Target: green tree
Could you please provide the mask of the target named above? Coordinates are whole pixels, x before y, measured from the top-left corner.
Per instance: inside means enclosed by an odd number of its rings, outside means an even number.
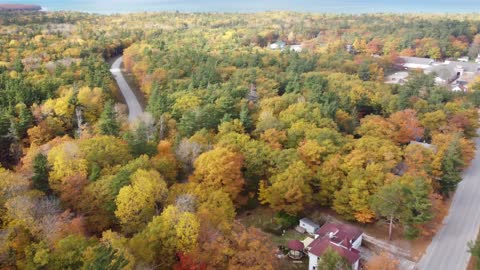
[[[473,241],[468,243],[469,251],[473,257],[475,257],[477,261],[475,268],[476,270],[480,270],[480,263],[478,263],[479,260],[480,262],[480,240],[477,239],[474,243]]]
[[[19,57],[17,57],[14,62],[13,65],[13,69],[17,72],[19,73],[23,72],[24,68],[24,65],[23,65],[21,60],[23,60]]]
[[[405,234],[409,238],[414,238],[418,236],[419,232],[418,228],[415,226],[418,225],[423,224],[429,221],[433,218],[432,207],[432,203],[430,197],[430,187],[426,181],[421,178],[416,178],[410,186],[410,188],[406,189],[407,194],[404,196],[409,199],[406,203],[406,206],[409,211],[409,215],[406,220],[407,226]]]
[[[417,178],[412,181],[408,181],[405,176],[405,181],[397,180],[382,187],[372,198],[371,203],[372,207],[378,215],[387,219],[389,223],[389,238],[390,240],[394,221],[397,221],[405,226],[405,235],[409,238],[413,238],[417,237],[419,232],[417,226],[426,223],[433,217],[432,212],[432,206],[430,196],[430,188],[423,178]]]
[[[358,73],[358,75],[361,80],[366,81],[370,80],[370,74],[369,65],[366,61],[359,66]]]
[[[91,241],[82,236],[76,235],[71,235],[62,239],[55,244],[54,252],[51,255],[47,269],[62,270],[70,270],[81,269],[83,265],[83,259],[82,255],[85,250],[91,245]]]
[[[153,156],[157,153],[156,144],[153,140],[149,135],[149,131],[147,126],[144,122],[140,122],[136,128],[133,132],[129,132],[125,134],[125,138],[128,143],[130,149],[130,153],[135,157],[138,157],[145,154],[149,156]]]
[[[346,259],[339,255],[340,254],[330,247],[328,247],[326,251],[324,253],[319,259],[317,270],[347,270],[351,269],[351,266]]]
[[[462,179],[461,175],[464,164],[462,157],[461,147],[458,136],[451,142],[442,160],[441,167],[442,175],[438,181],[440,186],[439,189],[442,195],[448,196],[451,192],[455,190],[457,185]]]
[[[160,119],[161,115],[169,111],[171,105],[168,98],[168,94],[164,91],[162,91],[157,83],[155,83],[152,87],[152,92],[150,97],[148,101],[147,111],[151,113],[152,113],[152,115],[156,120]]]
[[[17,133],[20,138],[24,137],[25,136],[27,131],[33,124],[33,116],[31,112],[26,106],[22,106],[19,113],[18,122],[16,126],[17,128]]]
[[[113,100],[110,100],[106,102],[105,107],[102,113],[98,122],[98,126],[101,134],[104,135],[118,136],[119,134],[119,128],[120,130],[119,124],[117,120],[117,115],[114,108],[114,104]]]
[[[247,131],[251,131],[253,128],[253,126],[252,121],[250,117],[250,113],[248,108],[246,104],[243,104],[241,108],[240,115],[239,114],[240,122],[241,120],[243,126]]]
[[[377,193],[373,195],[371,202],[371,206],[378,215],[387,219],[389,223],[389,240],[391,240],[393,225],[395,220],[402,219],[407,215],[408,209],[405,203],[405,198],[404,196],[406,187],[399,182],[400,181],[396,181],[382,187]]]
[[[35,156],[33,163],[33,168],[34,174],[32,178],[33,187],[36,189],[43,191],[45,193],[49,192],[50,189],[48,181],[49,173],[49,167],[47,157],[41,153],[40,153]]]

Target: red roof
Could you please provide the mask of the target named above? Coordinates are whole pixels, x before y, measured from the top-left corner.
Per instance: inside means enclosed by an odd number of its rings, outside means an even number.
[[[291,240],[287,243],[287,247],[292,250],[297,251],[303,251],[304,247],[304,245],[301,241],[297,240]]]
[[[318,236],[309,246],[309,252],[316,256],[321,257],[328,248],[331,248],[344,258],[351,264],[353,264],[359,260],[360,256],[358,250],[352,248],[352,243],[356,241],[362,234],[361,230],[355,227],[349,225],[343,224],[339,224],[327,223],[315,232]]]
[[[315,232],[318,234],[320,238],[327,237],[327,239],[332,232],[334,237],[331,240],[336,243],[340,243],[344,240],[347,239],[351,239],[353,243],[354,242],[362,235],[362,231],[356,227],[345,224],[339,224],[327,223]]]
[[[322,238],[318,237],[309,245],[310,249],[309,252],[317,256],[317,257],[321,257],[329,247],[330,248],[335,251],[341,256],[347,260],[350,264],[354,264],[359,260],[360,256],[359,251],[353,248],[348,249],[345,247],[340,246],[336,244],[332,243],[328,237]]]

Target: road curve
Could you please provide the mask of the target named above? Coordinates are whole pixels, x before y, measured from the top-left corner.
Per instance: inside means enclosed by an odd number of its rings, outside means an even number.
[[[128,120],[131,122],[135,121],[143,112],[142,108],[137,98],[125,79],[121,71],[121,66],[123,61],[123,57],[119,57],[119,58],[115,60],[111,67],[110,71],[114,77],[121,92],[127,104],[129,112]]]
[[[467,243],[476,239],[478,231],[480,227],[480,174],[480,138],[476,138],[475,142],[477,150],[475,158],[472,162],[471,166],[464,172],[463,179],[458,186],[452,201],[448,216],[444,219],[442,228],[433,239],[426,252],[417,265],[417,268],[421,270],[466,270],[470,257],[468,250]]]

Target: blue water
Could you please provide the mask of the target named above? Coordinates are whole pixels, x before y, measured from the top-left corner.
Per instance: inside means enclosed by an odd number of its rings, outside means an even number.
[[[395,12],[404,13],[408,12],[423,13],[465,13],[480,12],[480,0],[459,0],[455,1],[449,0],[236,0],[232,1],[222,0],[103,0],[69,0],[0,0],[0,2],[9,3],[18,3],[37,4],[50,11],[67,10],[81,11],[97,13],[119,13],[153,11],[173,11],[196,12],[254,12],[284,10],[308,12],[329,13],[361,13],[384,12]]]

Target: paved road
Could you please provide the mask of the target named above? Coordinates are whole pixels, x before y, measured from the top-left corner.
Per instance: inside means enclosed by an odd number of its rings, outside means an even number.
[[[444,226],[433,239],[425,254],[417,265],[418,269],[423,270],[466,270],[470,257],[468,252],[467,241],[475,240],[480,226],[480,140],[478,137],[475,141],[477,149],[476,156],[469,169],[465,171],[462,182],[459,185],[453,199],[448,216],[444,220]]]
[[[121,71],[121,65],[123,61],[123,57],[119,57],[112,65],[110,72],[112,73],[127,104],[129,112],[129,116],[128,118],[131,123],[138,118],[143,112],[142,108],[137,98],[125,79]]]

